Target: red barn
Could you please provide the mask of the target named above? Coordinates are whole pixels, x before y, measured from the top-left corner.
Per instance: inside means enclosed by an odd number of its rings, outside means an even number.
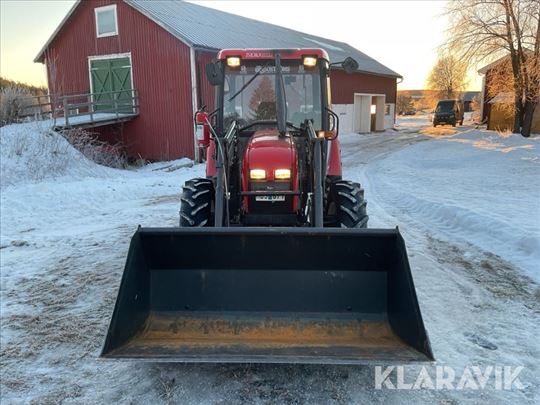
[[[487,123],[487,129],[501,131],[512,130],[514,122],[514,99],[513,88],[509,86],[507,91],[496,94],[492,94],[493,90],[492,86],[494,78],[506,71],[506,75],[511,76],[512,72],[511,60],[509,55],[505,55],[479,70],[478,73],[482,75],[481,110],[481,115],[482,121]],[[540,99],[534,110],[531,126],[531,132],[536,133],[540,132]]]
[[[332,62],[342,61],[349,55],[359,62],[358,72],[348,75],[341,69],[333,69],[331,75],[333,108],[341,117],[342,131],[369,132],[383,130],[394,125],[396,92],[396,82],[400,75],[347,44],[319,37],[181,1],[111,0],[78,1],[75,4],[34,60],[46,64],[47,69],[49,92],[64,101],[65,125],[77,125],[80,111],[92,113],[91,126],[105,139],[122,142],[129,155],[155,160],[173,159],[184,156],[195,158],[196,148],[193,119],[194,111],[205,104],[211,111],[213,102],[213,89],[206,80],[203,67],[223,48],[307,48],[320,47],[327,51]],[[74,97],[87,96],[88,104],[82,102],[65,104]],[[107,111],[115,111],[111,119],[102,119]]]

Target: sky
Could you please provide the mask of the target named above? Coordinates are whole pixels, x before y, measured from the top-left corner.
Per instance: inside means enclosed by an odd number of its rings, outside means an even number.
[[[398,85],[399,89],[424,89],[426,78],[437,58],[437,49],[444,43],[447,20],[444,15],[445,1],[252,1],[194,1],[202,5],[335,40],[346,42],[402,75],[405,79]],[[45,69],[42,64],[33,63],[34,58],[74,3],[74,0],[0,0],[0,76],[37,85],[46,85]],[[480,90],[481,78],[476,74],[477,66],[469,71],[469,90]]]

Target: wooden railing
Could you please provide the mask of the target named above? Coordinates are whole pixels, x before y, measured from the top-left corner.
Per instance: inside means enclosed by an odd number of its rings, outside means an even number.
[[[18,97],[12,101],[12,105],[8,106],[13,110],[11,113],[13,119],[20,121],[26,118],[33,117],[37,119],[52,118],[53,112],[53,106],[50,95],[39,95],[35,96]]]
[[[67,127],[72,125],[76,125],[83,120],[86,125],[104,121],[104,114],[107,114],[106,118],[119,120],[128,117],[138,115],[139,111],[139,104],[138,91],[134,89],[117,91],[96,93],[89,93],[62,95],[40,95],[26,98],[20,102],[22,106],[17,116],[19,120],[31,117],[53,120],[53,125]],[[78,117],[87,118],[86,120],[76,119]]]

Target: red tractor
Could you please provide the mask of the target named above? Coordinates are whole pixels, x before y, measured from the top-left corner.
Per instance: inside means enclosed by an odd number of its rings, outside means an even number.
[[[220,51],[217,62],[207,65],[207,77],[217,90],[216,111],[196,113],[197,136],[201,150],[207,156],[205,177],[186,181],[181,198],[180,228],[139,228],[132,239],[117,299],[102,354],[106,358],[188,362],[257,362],[346,364],[430,361],[433,357],[418,305],[404,242],[397,229],[366,229],[368,220],[364,192],[359,184],[342,179],[339,140],[339,118],[331,109],[329,71],[331,64],[325,51],[318,49],[267,50],[263,49],[232,49]],[[359,67],[354,60],[347,58],[339,66],[350,73]]]
[[[368,221],[364,191],[358,183],[343,180],[338,136],[339,118],[331,109],[329,82],[330,64],[326,52],[321,49],[266,50],[240,49],[229,49],[219,52],[217,62],[207,67],[208,78],[217,88],[217,109],[210,114],[201,111],[196,114],[196,121],[199,126],[200,146],[207,147],[206,178],[196,178],[185,183],[181,200],[180,223],[181,227],[222,226],[299,226],[365,228]],[[349,57],[341,64],[347,71],[355,71],[359,65]]]

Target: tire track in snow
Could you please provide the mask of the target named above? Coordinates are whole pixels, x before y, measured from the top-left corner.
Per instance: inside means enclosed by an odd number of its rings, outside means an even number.
[[[383,208],[396,217],[406,217],[415,220],[421,219],[422,224],[446,235],[446,239],[454,239],[477,245],[480,249],[497,254],[529,272],[538,271],[538,263],[540,263],[540,239],[537,234],[532,221],[525,232],[522,223],[515,227],[511,207],[520,204],[505,193],[505,199],[513,203],[505,210],[503,215],[495,209],[486,210],[485,204],[469,207],[470,203],[476,199],[481,203],[483,193],[496,193],[491,184],[486,185],[484,189],[469,189],[470,184],[461,187],[459,176],[456,180],[451,192],[444,183],[447,179],[442,180],[442,185],[436,184],[441,174],[436,174],[431,177],[429,172],[422,173],[418,168],[431,165],[425,155],[435,148],[431,146],[416,148],[414,153],[410,149],[404,156],[409,159],[416,154],[425,162],[417,166],[405,165],[402,161],[404,157],[379,160],[370,165],[365,174],[373,183],[371,191],[375,198],[383,204]],[[416,190],[414,176],[422,176],[432,182],[432,187],[423,179],[417,183],[422,187],[420,194]],[[455,205],[452,196],[460,193],[467,195],[469,200],[458,198]],[[457,167],[447,169],[453,173],[464,173]],[[407,177],[397,170],[407,170]],[[434,188],[431,193],[426,192],[427,187]],[[445,166],[450,163],[445,161]]]
[[[392,227],[398,224],[406,242],[420,306],[438,363],[460,368],[473,364],[507,364],[524,366],[523,380],[529,383],[525,391],[504,393],[488,392],[471,393],[466,400],[491,398],[494,402],[535,402],[536,391],[534,387],[539,385],[538,366],[534,360],[540,356],[534,330],[540,322],[539,307],[540,290],[531,280],[499,257],[466,242],[447,237],[439,227],[426,224],[423,215],[429,216],[433,214],[433,206],[425,212],[415,212],[411,202],[400,193],[399,184],[390,187],[386,176],[384,159],[419,141],[414,139],[393,139],[384,134],[379,139],[361,138],[354,147],[344,152],[344,171],[346,177],[361,181],[366,189],[371,226]],[[449,392],[443,396],[438,393],[434,396],[443,402],[455,400],[460,403],[464,398],[455,393]],[[399,399],[405,401],[410,397],[403,395]]]

